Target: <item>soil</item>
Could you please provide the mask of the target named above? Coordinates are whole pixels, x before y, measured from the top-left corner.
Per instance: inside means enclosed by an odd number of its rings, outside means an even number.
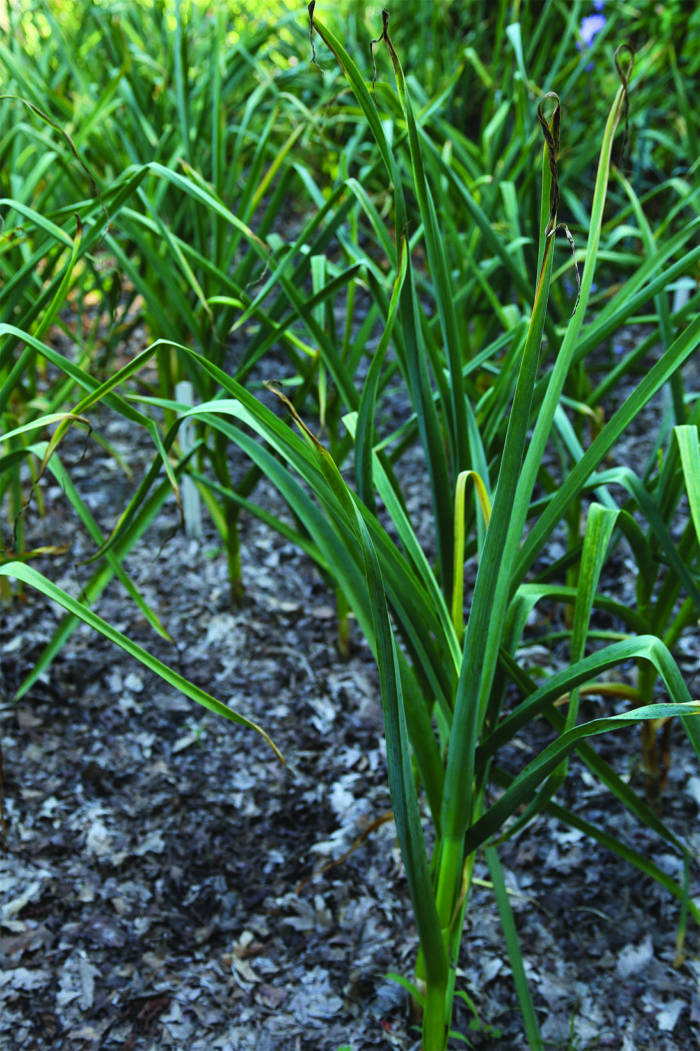
[[[261,737],[207,713],[82,624],[75,630],[47,672],[17,705],[12,698],[59,624],[63,611],[30,589],[0,613],[0,718],[7,827],[5,855],[0,858],[0,1050],[80,1049],[87,1051],[245,1051],[330,1051],[420,1047],[404,989],[386,975],[411,977],[417,943],[407,887],[390,812],[378,678],[369,649],[353,624],[350,659],[338,655],[335,597],[308,558],[255,518],[244,516],[241,535],[246,597],[240,609],[231,609],[225,557],[209,519],[199,542],[177,532],[178,516],[171,501],[124,566],[175,642],[159,638],[114,579],[94,605],[95,612],[193,681],[265,727],[285,756],[285,769]],[[543,816],[500,848],[528,975],[546,1048],[668,1051],[700,1046],[700,938],[689,920],[682,964],[674,966],[680,906],[658,883],[552,817]],[[486,864],[479,859],[459,966],[456,1007],[454,1029],[481,1050],[527,1047]],[[94,549],[62,491],[47,478],[42,484],[44,519],[35,500],[25,517],[30,545],[69,543],[69,554],[35,564],[74,596],[92,570],[75,564]],[[559,801],[633,846],[681,881],[683,862],[666,844],[628,815],[575,759]],[[64,463],[103,530],[110,528],[131,490],[108,452],[92,439],[80,460],[81,439],[66,444]],[[700,772],[690,747],[677,727],[661,815],[674,832],[699,854]],[[91,422],[128,459],[138,481],[152,454],[148,439],[132,433],[119,418],[102,409]],[[641,745],[637,730],[597,738],[596,746],[619,773],[633,779]],[[536,723],[502,760],[517,769],[550,739],[549,727]],[[427,517],[419,456],[404,467],[412,510]],[[634,578],[621,548],[605,585],[633,596]],[[689,683],[700,666],[697,634],[679,650],[680,667]],[[535,624],[528,659],[554,667],[566,650],[537,644]],[[261,486],[255,498],[282,514],[277,495]],[[690,870],[690,897],[700,898],[700,869]],[[601,714],[600,702],[588,701],[583,718]],[[563,611],[553,609],[551,627],[562,626]]]

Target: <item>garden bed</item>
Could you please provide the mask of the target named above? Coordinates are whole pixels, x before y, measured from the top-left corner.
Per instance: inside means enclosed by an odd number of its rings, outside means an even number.
[[[0,1043],[10,1051],[76,1047],[88,1049],[307,1049],[418,1047],[403,989],[385,977],[391,971],[410,978],[417,940],[393,822],[380,820],[390,811],[378,677],[370,651],[354,627],[349,661],[337,654],[335,600],[310,561],[260,521],[245,516],[242,531],[245,600],[241,610],[230,609],[225,558],[208,519],[201,542],[174,532],[178,517],[171,503],[125,566],[173,637],[176,647],[157,637],[114,581],[95,611],[190,679],[265,727],[286,758],[285,770],[261,738],[204,712],[82,624],[48,671],[16,708],[10,700],[56,628],[60,611],[33,591],[2,613],[2,727],[7,823],[7,853],[0,863],[3,909],[0,936]],[[700,1020],[698,933],[690,921],[682,967],[674,967],[679,906],[660,886],[552,817],[542,816],[501,850],[524,955],[544,1038],[553,1048],[691,1048]],[[480,860],[456,987],[469,995],[476,1017],[459,998],[454,1027],[480,1048],[522,1047],[524,1037],[498,916]],[[683,864],[575,761],[560,801],[649,856],[678,880]],[[71,543],[56,581],[74,594],[88,568],[73,565],[92,550],[56,486],[45,491],[46,519],[29,510],[26,523],[33,543]],[[661,814],[674,832],[696,850],[700,778],[692,751],[679,728]],[[92,440],[71,476],[105,529],[129,494],[104,450]],[[123,420],[101,409],[94,423],[128,458],[137,480],[151,457],[147,438],[134,439]],[[597,747],[618,772],[632,777],[639,752],[638,729],[599,737]],[[536,722],[502,760],[515,771],[552,737],[547,725]],[[427,514],[418,457],[406,457],[402,481],[416,515]],[[532,623],[523,660],[557,666],[557,649],[536,644],[543,624]],[[606,590],[633,591],[622,554],[607,567]],[[691,640],[678,659],[689,682],[700,667],[700,648]],[[279,514],[280,498],[264,487],[255,497]],[[345,862],[311,878],[365,836]],[[73,436],[63,458],[80,457],[83,439]],[[641,452],[633,433],[621,453],[632,459]],[[563,608],[554,609],[546,631],[563,626]],[[600,714],[600,702],[588,701],[587,719]],[[692,873],[691,894],[698,895],[698,876]]]

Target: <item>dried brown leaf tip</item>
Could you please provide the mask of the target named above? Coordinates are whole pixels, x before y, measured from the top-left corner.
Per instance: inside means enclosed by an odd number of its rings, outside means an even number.
[[[314,30],[314,21],[313,17],[314,13],[316,0],[311,0],[308,5],[309,23],[309,36],[312,53],[312,64],[317,65],[315,50],[315,46],[313,38]]]
[[[581,289],[581,280],[576,258],[576,250],[573,236],[565,223],[556,223],[560,197],[558,179],[557,161],[560,144],[561,109],[559,97],[553,92],[548,92],[543,97],[538,106],[537,113],[542,129],[547,149],[547,156],[551,175],[550,198],[550,212],[545,234],[547,239],[553,237],[558,229],[563,229],[572,250],[578,293],[571,317],[575,314],[580,299]],[[543,104],[548,97],[556,100],[555,108],[549,121],[544,117]]]
[[[557,165],[557,159],[559,148],[561,109],[559,97],[553,92],[548,92],[543,97],[538,105],[537,114],[541,125],[547,148],[547,156],[551,175],[550,198],[550,213],[546,233],[547,238],[553,235],[556,225],[556,218],[559,202],[559,191]],[[543,111],[543,104],[548,97],[556,100],[556,106],[549,122],[545,117]]]
[[[264,386],[279,398],[302,433],[323,453],[328,452],[325,448],[302,419],[299,415],[295,407],[288,397],[277,387],[274,381],[264,380]]]
[[[620,163],[620,168],[623,169],[627,166],[628,159],[626,153],[629,142],[629,123],[628,119],[629,107],[629,83],[634,67],[635,55],[634,51],[630,45],[625,43],[616,48],[614,59],[617,72],[623,88],[623,111],[625,123],[625,127],[623,145]],[[625,51],[628,52],[629,60],[627,70],[623,71],[620,61],[620,54]]]
[[[316,60],[315,48],[313,37],[315,31],[318,34],[326,46],[331,50],[342,69],[344,69],[343,63],[331,42],[327,37],[314,19],[315,4],[315,0],[311,0],[308,6],[308,10],[310,22],[309,34],[312,51],[312,64],[316,65],[317,69],[323,74],[323,70]]]
[[[392,57],[392,61],[396,57],[395,52],[388,33],[388,27],[390,16],[388,9],[382,9],[382,31],[379,37],[370,41],[370,49],[373,67],[372,90],[376,104],[376,96],[375,87],[377,74],[375,54],[374,53],[374,46],[383,42],[387,45]]]

